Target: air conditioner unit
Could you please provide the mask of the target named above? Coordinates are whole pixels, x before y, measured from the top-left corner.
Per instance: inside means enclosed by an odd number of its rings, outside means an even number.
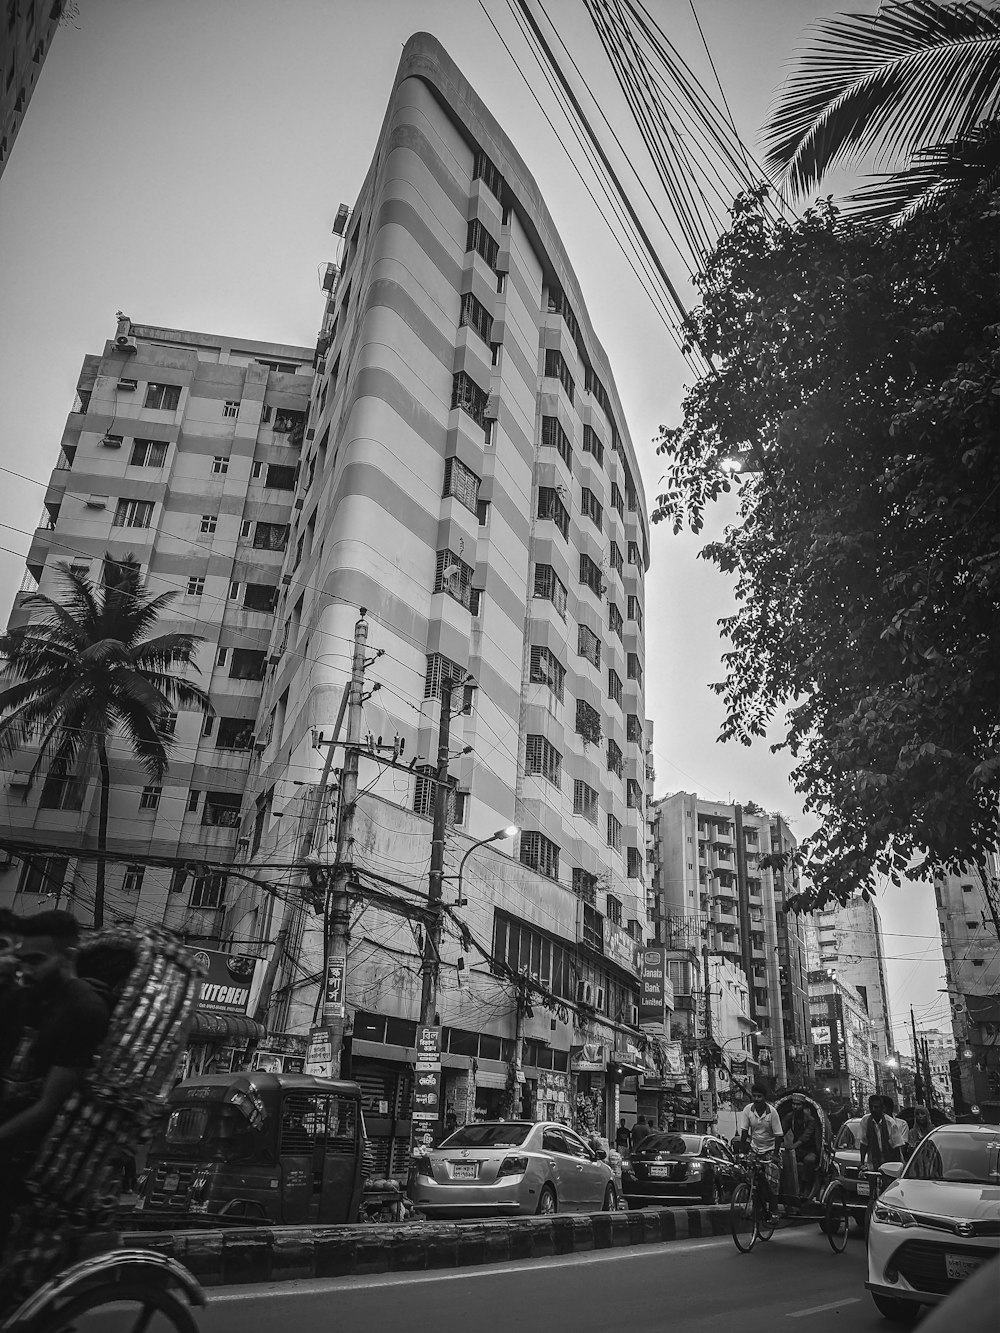
[[[97,509],[103,509],[107,507],[108,496],[98,495],[89,495],[85,501],[86,507]]]
[[[577,1003],[586,1005],[593,1006],[593,994],[594,988],[591,982],[587,981],[577,981]]]
[[[100,442],[103,447],[113,449],[121,449],[123,442],[123,437],[109,434],[105,434],[102,438]]]
[[[137,381],[133,379],[120,379],[117,384],[117,388],[118,392],[134,392],[137,388]]]
[[[137,354],[137,348],[136,340],[129,336],[121,335],[115,338],[115,349],[119,352],[128,355]]]
[[[16,772],[11,775],[8,786],[18,788],[27,788],[30,784],[30,778],[28,772]]]
[[[341,236],[344,234],[350,214],[349,206],[345,203],[341,203],[338,208],[332,229],[332,233],[337,236]]]

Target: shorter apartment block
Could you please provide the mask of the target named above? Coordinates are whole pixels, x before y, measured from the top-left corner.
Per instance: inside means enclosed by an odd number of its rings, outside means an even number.
[[[856,988],[831,970],[817,969],[808,973],[813,1054],[816,1080],[829,1093],[852,1103],[856,1114],[862,1114],[867,1108],[867,1098],[879,1090],[873,1026],[864,1000]]]

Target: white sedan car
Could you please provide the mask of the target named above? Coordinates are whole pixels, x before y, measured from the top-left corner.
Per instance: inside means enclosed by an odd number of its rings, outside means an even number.
[[[1000,1252],[1000,1126],[948,1124],[935,1129],[923,1140],[903,1168],[893,1165],[889,1170],[896,1176],[874,1205],[868,1236],[868,1288],[879,1311],[889,1319],[911,1323],[920,1305],[937,1304],[975,1270]]]
[[[431,1218],[614,1210],[617,1199],[614,1174],[607,1161],[564,1124],[524,1121],[478,1122],[461,1127],[435,1149],[413,1161],[408,1184],[408,1195],[423,1214]]]

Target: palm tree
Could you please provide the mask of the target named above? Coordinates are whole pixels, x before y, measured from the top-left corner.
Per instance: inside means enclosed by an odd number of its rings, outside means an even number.
[[[96,758],[100,780],[100,798],[94,926],[103,926],[107,837],[111,774],[107,744],[112,733],[121,732],[153,783],[159,783],[165,774],[173,738],[167,728],[175,707],[187,705],[212,711],[209,697],[200,687],[170,672],[175,667],[193,668],[198,636],[177,632],[145,637],[177,593],[150,596],[142,580],[140,564],[132,554],[118,560],[107,554],[104,563],[103,586],[97,589],[88,576],[61,562],[57,568],[70,587],[65,602],[34,592],[21,603],[39,613],[38,618],[0,637],[0,681],[13,682],[0,692],[0,758],[39,741],[28,785],[43,770],[58,779],[84,778]]]
[[[876,15],[842,14],[816,24],[817,42],[805,52],[787,83],[765,129],[767,168],[800,195],[815,187],[832,166],[873,156],[879,166],[894,164],[899,168],[847,200],[855,214],[866,221],[901,221],[956,188],[995,187],[1000,179],[1000,13],[992,2],[937,3],[932,0],[905,0],[881,5]]]

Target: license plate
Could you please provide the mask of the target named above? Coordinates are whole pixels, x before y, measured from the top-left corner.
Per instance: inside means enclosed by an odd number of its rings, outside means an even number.
[[[669,1177],[672,1168],[668,1165],[651,1165],[649,1169],[650,1175],[656,1177]]]
[[[453,1179],[476,1179],[478,1174],[478,1168],[477,1164],[471,1163],[458,1163],[453,1165]]]
[[[180,1177],[178,1173],[172,1173],[165,1176],[163,1187],[166,1192],[174,1192],[179,1189],[180,1181]]]
[[[857,1195],[860,1197],[867,1198],[870,1194],[870,1186],[868,1180],[859,1180],[857,1184]]]
[[[958,1280],[963,1280],[971,1276],[981,1265],[982,1261],[978,1258],[955,1254],[945,1253],[946,1275],[949,1279]]]

